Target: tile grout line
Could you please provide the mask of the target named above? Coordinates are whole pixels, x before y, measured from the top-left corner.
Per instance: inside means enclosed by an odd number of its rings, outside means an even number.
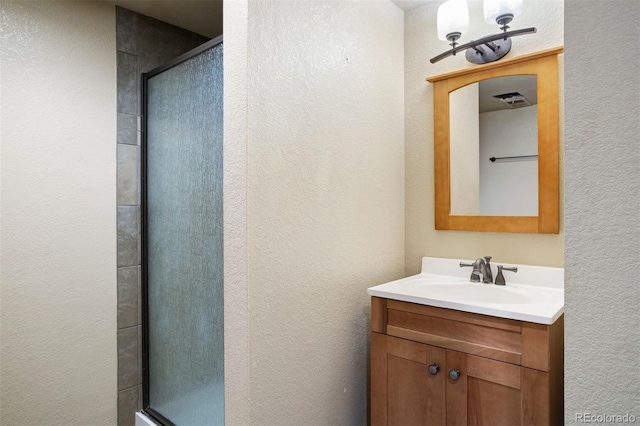
[[[119,328],[118,331],[128,330],[128,329],[140,327],[141,325],[142,324],[139,324],[130,326],[127,327]]]
[[[138,384],[121,390],[118,390],[118,393],[121,393],[125,392],[141,387],[141,384]]]

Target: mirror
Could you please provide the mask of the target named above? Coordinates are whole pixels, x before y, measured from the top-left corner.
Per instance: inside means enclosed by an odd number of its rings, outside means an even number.
[[[454,230],[532,233],[559,233],[558,86],[558,54],[562,52],[561,47],[502,61],[458,71],[426,79],[433,83],[434,111],[435,226],[436,230]]]
[[[537,147],[538,141],[537,98],[537,75],[516,75],[493,78],[469,84],[449,93],[450,116],[450,145],[451,215],[534,216],[538,215],[538,176]]]

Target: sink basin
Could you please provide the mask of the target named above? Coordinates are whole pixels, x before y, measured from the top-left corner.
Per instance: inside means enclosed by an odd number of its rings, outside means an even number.
[[[460,260],[429,258],[423,258],[423,270],[420,274],[377,286],[368,289],[368,294],[372,296],[476,313],[543,324],[551,324],[562,315],[564,306],[564,269],[522,265],[518,265],[518,273],[507,276],[507,286],[498,286],[491,284],[469,282],[470,268],[459,268]],[[451,275],[443,275],[445,271],[451,271]]]
[[[429,297],[441,299],[449,299],[453,301],[466,302],[478,302],[494,304],[516,304],[531,303],[535,300],[531,295],[523,294],[521,289],[504,288],[493,285],[474,283],[430,283],[423,280],[414,280],[407,283],[410,288],[423,290]]]

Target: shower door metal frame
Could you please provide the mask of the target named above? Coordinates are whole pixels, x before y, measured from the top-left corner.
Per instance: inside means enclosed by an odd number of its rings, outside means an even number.
[[[142,408],[143,412],[161,424],[167,426],[175,424],[157,411],[150,407],[149,394],[149,334],[148,301],[148,276],[147,239],[148,235],[147,198],[147,119],[148,84],[149,79],[185,62],[218,45],[223,43],[223,35],[220,35],[183,54],[168,62],[141,75],[142,104],[141,109],[141,292],[142,348],[142,390],[143,395]]]

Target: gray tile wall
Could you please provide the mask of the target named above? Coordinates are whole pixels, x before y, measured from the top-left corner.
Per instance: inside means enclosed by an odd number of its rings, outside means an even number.
[[[117,262],[118,269],[117,284],[118,315],[117,319],[118,373],[118,425],[134,425],[134,412],[142,407],[141,326],[140,291],[140,127],[140,112],[141,108],[140,79],[141,74],[161,65],[209,40],[208,38],[120,7],[116,7],[117,77]]]

